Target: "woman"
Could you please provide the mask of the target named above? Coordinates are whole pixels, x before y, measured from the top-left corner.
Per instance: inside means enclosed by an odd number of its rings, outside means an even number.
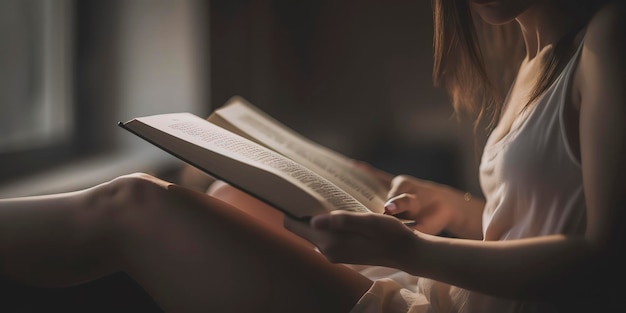
[[[601,5],[590,0],[582,3],[554,0],[438,0],[434,2],[436,31],[434,79],[450,91],[455,108],[489,117],[497,125],[491,133],[482,156],[480,174],[486,202],[444,186],[406,176],[391,177],[372,169],[391,184],[386,212],[419,221],[413,230],[389,215],[337,213],[314,217],[309,224],[289,219],[277,224],[282,216],[247,195],[219,182],[210,187],[209,196],[142,174],[128,175],[83,191],[50,196],[3,200],[0,204],[0,275],[25,283],[56,286],[80,283],[120,270],[129,274],[168,312],[253,312],[555,312],[559,309],[601,311],[612,307],[623,290],[623,256],[626,190],[620,179],[626,172],[623,158],[626,153],[626,79],[624,7],[616,3]],[[517,58],[513,33],[494,33],[493,28],[513,28],[523,37],[522,56]],[[443,229],[454,237],[435,236]]]

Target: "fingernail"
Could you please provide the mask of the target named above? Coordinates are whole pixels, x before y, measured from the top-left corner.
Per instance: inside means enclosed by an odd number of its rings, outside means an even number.
[[[394,202],[386,202],[384,206],[385,210],[390,213],[393,213],[397,211],[397,208]]]
[[[310,223],[313,228],[320,229],[329,229],[330,227],[330,215],[326,214],[322,214],[324,215],[319,215],[312,218]]]

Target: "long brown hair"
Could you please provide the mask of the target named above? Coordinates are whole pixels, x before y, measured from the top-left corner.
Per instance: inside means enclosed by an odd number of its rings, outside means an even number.
[[[433,81],[436,86],[444,86],[449,94],[457,116],[461,113],[467,113],[475,118],[475,130],[483,120],[487,120],[487,128],[492,129],[499,118],[505,96],[513,81],[518,68],[525,54],[523,40],[519,27],[513,23],[502,25],[489,25],[473,14],[466,0],[433,0],[434,42],[434,54]],[[597,8],[601,0],[575,12],[581,20],[580,25],[558,41],[547,58],[547,62],[539,76],[537,82],[528,98],[528,105],[544,93],[555,80],[575,51],[573,43],[576,33],[588,18],[590,6]]]

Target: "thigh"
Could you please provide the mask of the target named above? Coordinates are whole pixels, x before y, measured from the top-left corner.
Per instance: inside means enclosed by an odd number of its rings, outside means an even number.
[[[240,211],[244,212],[265,225],[284,236],[285,240],[289,240],[303,245],[312,249],[315,247],[309,242],[284,228],[283,223],[284,214],[279,210],[260,200],[249,194],[222,181],[217,180],[207,189],[206,193],[211,196],[227,203]]]
[[[166,213],[152,216],[153,223],[159,227],[138,235],[133,235],[134,241],[127,252],[129,256],[128,271],[155,299],[167,311],[199,311],[242,312],[247,311],[280,312],[348,312],[371,285],[371,281],[353,270],[343,265],[330,263],[326,258],[283,228],[272,226],[220,199],[177,186],[170,186]]]

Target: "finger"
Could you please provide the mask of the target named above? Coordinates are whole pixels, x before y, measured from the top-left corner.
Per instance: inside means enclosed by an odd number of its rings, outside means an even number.
[[[394,222],[399,223],[395,218],[379,214],[371,213],[360,213],[340,211],[335,211],[330,214],[326,214],[313,217],[310,224],[315,228],[333,231],[350,232],[364,235],[367,234],[371,234],[374,227],[380,227],[380,223],[383,223],[386,218],[394,220]]]
[[[287,215],[284,216],[283,223],[284,227],[290,231],[295,233],[299,235],[308,233],[310,228],[309,223],[306,222],[301,220],[295,219]]]
[[[418,203],[417,196],[414,194],[407,193],[403,193],[389,199],[385,204],[385,210],[387,214],[396,215],[408,211],[413,207],[417,207]]]
[[[409,176],[405,175],[400,175],[392,178],[390,189],[388,193],[388,198],[389,198],[405,193],[416,193],[416,185],[414,179]]]
[[[310,242],[315,245],[317,245],[319,240],[320,235],[319,231],[311,227],[309,223],[305,221],[295,219],[286,215],[283,220],[283,226],[288,230],[292,232]]]
[[[353,264],[357,263],[362,264],[366,264],[366,260],[377,256],[372,251],[372,245],[371,240],[368,239],[364,240],[362,236],[356,236],[351,233],[339,233],[335,232],[334,234],[333,240],[329,240],[321,243],[318,247],[319,251],[330,261],[334,263],[344,263]]]

